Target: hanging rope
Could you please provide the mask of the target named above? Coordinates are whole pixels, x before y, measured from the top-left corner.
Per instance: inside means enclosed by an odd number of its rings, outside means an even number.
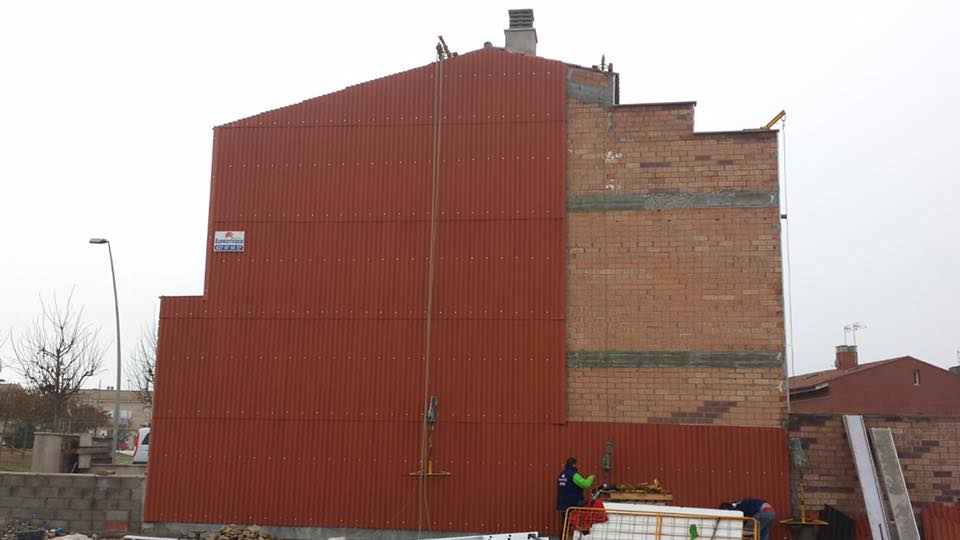
[[[437,234],[438,206],[438,188],[441,139],[442,68],[442,57],[438,56],[435,73],[436,80],[434,97],[433,148],[430,225],[430,243],[429,248],[425,332],[424,379],[423,380],[423,406],[420,453],[420,470],[426,473],[427,467],[428,429],[427,414],[429,406],[429,385],[431,353],[433,300]],[[420,475],[418,485],[418,539],[424,527],[424,517],[429,530],[429,512],[426,496],[426,475]]]

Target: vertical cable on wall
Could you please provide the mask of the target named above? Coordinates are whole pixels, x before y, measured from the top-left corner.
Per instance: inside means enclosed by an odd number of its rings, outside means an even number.
[[[787,414],[791,413],[790,388],[790,376],[796,374],[794,344],[795,340],[792,309],[793,305],[792,298],[792,272],[790,258],[787,183],[786,117],[785,112],[782,111],[779,118],[781,123],[782,157],[782,210],[779,216],[782,230],[782,247],[784,271],[782,280],[786,306],[785,313],[784,337],[787,342],[785,352],[789,352],[789,358],[783,362],[784,389],[786,396],[786,406]]]
[[[789,342],[791,375],[796,375],[795,365],[793,316],[792,311],[793,304],[792,299],[792,272],[790,259],[789,242],[788,205],[787,178],[787,150],[786,127],[785,116],[782,120],[782,126],[781,131],[782,135],[783,157],[783,199],[784,203],[783,210],[784,238],[784,246],[785,260],[787,271],[786,281],[787,285],[787,298],[790,340]]]
[[[435,79],[433,137],[433,154],[431,188],[430,237],[428,261],[427,289],[425,331],[425,342],[422,419],[420,453],[420,471],[427,471],[427,453],[428,433],[427,412],[429,405],[429,384],[431,353],[433,300],[437,234],[438,206],[438,186],[440,161],[442,82],[442,58],[438,57],[436,62]],[[426,476],[420,475],[418,481],[418,517],[417,521],[418,535],[422,532],[425,517],[429,528],[429,515],[426,498],[425,485]]]

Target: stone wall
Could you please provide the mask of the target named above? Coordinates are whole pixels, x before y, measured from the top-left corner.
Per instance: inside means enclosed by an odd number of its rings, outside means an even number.
[[[97,533],[121,533],[129,531],[139,531],[142,524],[142,506],[146,478],[135,476],[104,476],[72,474],[0,473],[0,517],[32,522],[32,526],[42,526],[48,528],[64,528],[70,531],[88,534]]]

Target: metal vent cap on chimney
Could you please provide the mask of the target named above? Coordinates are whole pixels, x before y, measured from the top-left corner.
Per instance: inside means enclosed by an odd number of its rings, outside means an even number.
[[[522,29],[533,28],[534,17],[532,9],[516,9],[512,10],[508,10],[510,23],[510,29]]]
[[[509,28],[504,30],[505,36],[505,49],[536,56],[537,35],[536,31],[533,27],[534,18],[532,9],[518,9],[516,10],[508,10],[510,24]]]

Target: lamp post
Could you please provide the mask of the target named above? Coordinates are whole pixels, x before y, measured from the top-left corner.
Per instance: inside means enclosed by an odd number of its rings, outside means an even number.
[[[119,425],[119,413],[121,381],[121,355],[120,332],[118,300],[114,266],[112,255],[112,250],[109,240],[102,238],[92,238],[88,241],[92,244],[107,244],[109,253],[114,294],[115,308],[117,355],[117,376],[114,408],[111,463],[116,464],[116,455],[118,447]]]

